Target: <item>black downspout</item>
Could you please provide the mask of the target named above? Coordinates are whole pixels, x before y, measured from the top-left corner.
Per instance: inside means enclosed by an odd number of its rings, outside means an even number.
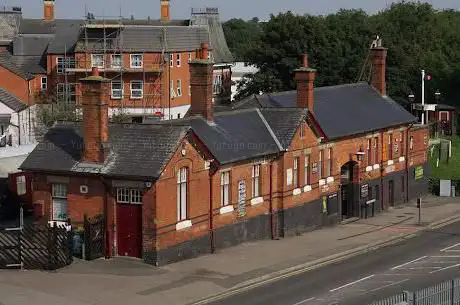
[[[21,143],[21,125],[20,114],[18,111],[17,115],[18,119],[18,144],[20,147]]]
[[[413,125],[412,123],[408,128],[407,130],[406,139],[406,199],[406,203],[410,202],[409,201],[410,196],[409,191],[410,193],[409,186],[409,159],[410,155],[409,151],[410,145],[409,147],[410,135],[410,131]]]
[[[104,244],[104,256],[106,259],[110,258],[110,254],[109,247],[110,243],[109,238],[108,217],[108,194],[106,182],[101,176],[101,180],[103,184],[104,200],[104,229],[105,233]]]
[[[384,170],[384,133],[382,130],[381,135],[381,151],[382,149],[381,155],[381,159],[380,178],[380,193],[381,205],[381,209],[382,213],[385,209],[384,200],[384,184],[383,180]]]
[[[272,179],[273,175],[272,174],[273,164],[273,160],[270,161],[269,170],[270,172],[269,177],[270,181],[269,182],[269,204],[270,220],[271,236],[271,240],[276,239],[275,224],[275,218],[273,210],[273,194],[272,196],[273,190]]]
[[[213,213],[213,190],[212,186],[213,182],[214,169],[210,169],[209,174],[209,227],[210,247],[211,253],[215,253],[215,242],[214,234]]]

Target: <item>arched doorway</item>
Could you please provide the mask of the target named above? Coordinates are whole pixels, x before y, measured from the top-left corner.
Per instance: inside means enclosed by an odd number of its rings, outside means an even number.
[[[354,217],[359,217],[359,164],[355,161],[349,161],[341,167],[341,209],[342,219],[346,219]]]

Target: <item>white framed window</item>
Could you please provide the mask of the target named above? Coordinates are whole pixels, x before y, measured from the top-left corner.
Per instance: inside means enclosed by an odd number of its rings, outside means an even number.
[[[171,98],[175,98],[176,96],[176,92],[174,88],[174,82],[172,79],[170,82],[170,94]]]
[[[115,80],[111,82],[111,98],[114,99],[122,99],[123,95],[123,89],[122,82],[118,80]]]
[[[319,155],[319,160],[318,171],[318,175],[320,179],[323,178],[324,178],[323,175],[324,174],[323,167],[324,151],[322,150],[320,150]]]
[[[179,78],[177,81],[177,95],[178,97],[182,96],[182,90],[181,81]]]
[[[114,68],[122,68],[122,55],[120,54],[112,54],[111,57],[111,67]]]
[[[409,144],[409,148],[412,152],[414,145],[414,137],[412,136],[410,136]]]
[[[328,177],[332,176],[333,172],[333,155],[332,148],[329,148],[328,151],[328,158],[327,163],[326,176]]]
[[[179,67],[181,66],[181,54],[179,53],[177,54],[176,55],[176,66]]]
[[[61,56],[57,57],[56,58],[56,68],[57,74],[63,74],[65,71],[65,58]]]
[[[255,198],[260,196],[260,189],[261,185],[260,174],[260,164],[256,164],[252,166],[252,197]]]
[[[300,138],[304,138],[304,134],[305,124],[303,123],[301,123],[300,128]]]
[[[172,53],[169,55],[170,59],[170,67],[174,67],[174,54]]]
[[[188,54],[188,62],[189,64],[192,60],[192,54],[190,51]]]
[[[40,83],[40,87],[41,91],[45,91],[47,88],[47,78],[46,76],[42,76],[40,80],[41,80]]]
[[[183,167],[178,170],[177,175],[177,221],[185,221],[188,217],[188,167]]]
[[[131,54],[130,57],[130,67],[133,68],[142,68],[143,66],[143,55],[141,54]]]
[[[142,194],[140,189],[132,188],[117,188],[117,196],[116,198],[118,203],[135,204],[141,204],[142,202]]]
[[[66,87],[64,83],[58,83],[56,87],[56,97],[58,102],[76,102],[76,84],[74,83],[68,83]]]
[[[208,53],[208,60],[211,60],[213,58],[212,53],[210,50]]]
[[[214,77],[213,86],[213,94],[220,94],[222,90],[222,75],[219,74]]]
[[[102,54],[92,54],[91,57],[91,67],[104,68],[104,55]]]
[[[16,181],[17,195],[20,196],[26,194],[26,178],[23,174],[22,176],[18,176],[16,177]]]
[[[305,157],[304,164],[304,177],[305,185],[310,185],[311,183],[310,165],[310,155],[306,155]]]
[[[293,183],[294,187],[299,187],[299,158],[297,157],[294,158],[293,169]]]
[[[370,137],[367,141],[367,165],[369,166],[373,165],[372,160],[372,152],[371,154],[372,146],[372,140]]]
[[[376,165],[379,161],[379,139],[380,138],[376,137],[374,139],[374,161]]]
[[[67,199],[68,193],[68,188],[67,184],[52,184],[52,220],[57,221],[68,221],[68,203]]]
[[[130,93],[131,99],[142,99],[143,97],[143,88],[144,86],[143,81],[131,81],[130,86]]]
[[[221,173],[221,206],[226,206],[231,204],[230,201],[230,171],[226,171]]]

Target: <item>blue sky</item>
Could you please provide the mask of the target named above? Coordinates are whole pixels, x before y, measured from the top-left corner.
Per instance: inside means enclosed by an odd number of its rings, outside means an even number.
[[[372,13],[380,10],[391,4],[392,0],[171,0],[171,5],[172,9],[171,13],[173,18],[186,18],[189,16],[191,7],[219,7],[222,19],[225,20],[236,17],[246,19],[256,16],[262,19],[267,18],[270,13],[276,13],[289,10],[299,13],[322,14],[333,12],[341,8],[361,8]],[[150,16],[157,19],[159,15],[159,0],[56,0],[56,18],[81,18],[85,12],[85,4],[90,11],[97,15],[118,16],[121,4],[123,15],[128,17],[133,15],[137,18],[143,18]],[[42,6],[42,0],[0,0],[0,5],[22,6],[25,17],[41,17],[43,13]],[[438,8],[451,8],[460,10],[460,0],[427,0]]]

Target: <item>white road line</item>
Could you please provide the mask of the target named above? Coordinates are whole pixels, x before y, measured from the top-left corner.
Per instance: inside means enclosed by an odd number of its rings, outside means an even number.
[[[394,285],[400,284],[409,280],[408,278],[406,279],[391,283],[390,284],[379,287],[372,290],[370,291],[374,292]]]
[[[302,301],[298,302],[292,305],[297,305],[304,304],[315,299],[315,297],[311,297],[311,298],[306,299]]]
[[[430,256],[433,258],[460,258],[460,255],[443,255],[441,256]]]
[[[430,272],[430,274],[442,271],[453,268],[458,267],[460,266],[460,264],[457,264],[450,266],[436,270]]]
[[[333,289],[329,291],[332,292],[333,292],[341,289],[355,284],[366,280],[371,278],[375,276],[376,275],[372,275],[365,277],[350,283],[344,285]]]
[[[455,244],[453,245],[440,250],[442,252],[444,252],[448,250],[456,247],[460,245],[460,243]]]
[[[418,261],[422,259],[427,258],[427,256],[423,256],[421,257],[420,257],[416,259],[402,264],[391,268],[391,270],[394,270],[399,268],[410,264]]]

